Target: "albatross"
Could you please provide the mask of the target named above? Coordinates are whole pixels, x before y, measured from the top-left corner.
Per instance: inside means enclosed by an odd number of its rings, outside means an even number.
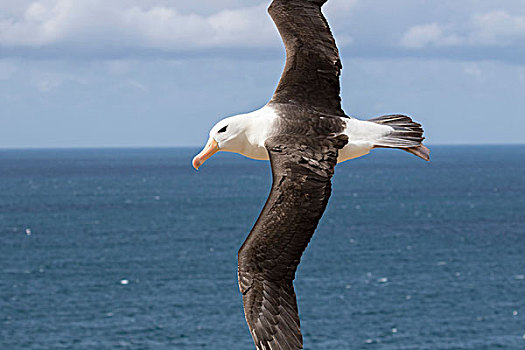
[[[320,8],[329,0],[273,0],[268,11],[279,31],[286,50],[286,64],[274,95],[264,107],[254,112],[234,116],[221,120],[211,129],[206,147],[192,160],[195,170],[218,151],[234,152],[253,159],[270,161],[273,178],[271,191],[259,217],[238,253],[238,280],[243,299],[245,317],[257,350],[293,350],[304,348],[293,281],[302,255],[310,240],[327,205],[331,192],[331,180],[336,164],[365,155],[375,148],[398,148],[428,161],[430,152],[422,143],[424,139],[422,126],[406,115],[387,115],[364,121],[346,115],[341,106],[340,89],[340,75],[342,66],[337,47],[327,21]]]

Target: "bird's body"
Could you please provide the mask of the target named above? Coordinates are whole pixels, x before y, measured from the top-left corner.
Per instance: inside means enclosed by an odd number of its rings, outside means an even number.
[[[327,205],[331,192],[331,181],[336,164],[368,153],[375,148],[398,148],[429,160],[429,150],[420,143],[424,140],[421,125],[402,115],[388,115],[364,121],[349,117],[342,111],[339,79],[342,66],[334,39],[320,8],[328,0],[274,0],[268,9],[282,37],[287,53],[286,65],[274,95],[265,107],[254,112],[227,118],[219,122],[211,129],[209,140],[202,152],[193,159],[193,166],[197,169],[217,151],[235,152],[259,160],[269,159],[272,167],[273,183],[269,197],[256,223],[238,253],[238,280],[243,299],[246,320],[257,350],[295,350],[304,348],[293,282],[302,254],[308,244]]]
[[[269,155],[264,143],[270,136],[279,134],[279,125],[287,121],[280,118],[278,107],[267,105],[262,108],[247,114],[243,114],[228,118],[222,121],[222,123],[229,124],[236,122],[244,125],[245,134],[244,137],[238,138],[239,143],[221,150],[225,151],[238,153],[255,160],[269,160]],[[384,138],[395,133],[395,129],[390,126],[369,121],[365,121],[346,116],[342,117],[338,116],[316,116],[313,117],[319,119],[317,123],[325,123],[331,125],[336,135],[344,135],[348,137],[348,141],[344,147],[339,151],[337,163],[360,157],[367,154],[373,149],[380,146]],[[294,119],[288,118],[289,123],[298,122]],[[299,118],[301,124],[305,123]]]

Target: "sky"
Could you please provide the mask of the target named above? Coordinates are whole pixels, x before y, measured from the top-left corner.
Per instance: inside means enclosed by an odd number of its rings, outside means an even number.
[[[284,64],[284,51],[278,34],[266,11],[269,1],[247,0],[0,0],[0,148],[111,147],[149,147],[202,146],[212,125],[223,117],[259,109],[271,98]],[[424,125],[428,144],[494,144],[525,143],[525,0],[330,0],[324,9],[338,43],[343,64],[342,85],[343,106],[348,115],[364,119],[392,113],[406,113]]]

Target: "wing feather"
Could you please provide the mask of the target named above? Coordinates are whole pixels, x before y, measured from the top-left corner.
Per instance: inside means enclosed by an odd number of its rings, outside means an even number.
[[[302,338],[296,298],[293,283],[295,273],[303,252],[308,244],[326,207],[331,191],[331,179],[337,159],[338,149],[342,148],[347,141],[344,136],[312,139],[304,136],[283,135],[272,137],[265,142],[270,155],[273,177],[272,189],[265,207],[250,234],[239,251],[239,286],[242,293],[246,319],[257,349],[276,349],[289,350],[302,349]]]
[[[278,103],[290,103],[305,106],[322,113],[334,115],[345,115],[341,108],[340,87],[340,74],[342,66],[336,44],[327,21],[321,11],[321,7],[328,0],[274,0],[268,10],[280,33],[286,50],[286,62],[284,70],[271,102]]]

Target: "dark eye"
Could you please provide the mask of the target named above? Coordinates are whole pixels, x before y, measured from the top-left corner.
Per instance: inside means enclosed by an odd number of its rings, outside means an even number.
[[[219,130],[218,133],[223,133],[227,131],[227,126],[225,126]]]

